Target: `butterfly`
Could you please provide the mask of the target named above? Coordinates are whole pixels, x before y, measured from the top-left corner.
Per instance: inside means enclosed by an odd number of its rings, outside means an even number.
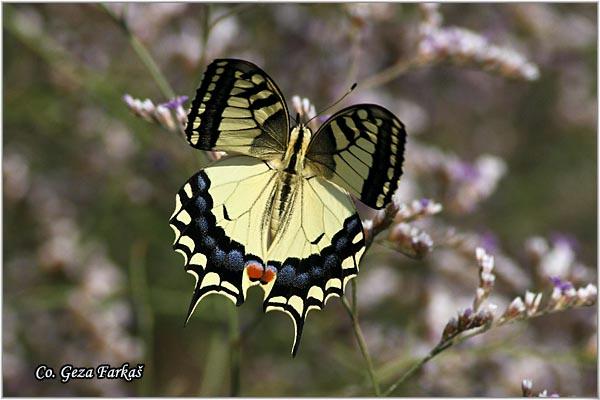
[[[185,132],[189,144],[196,149],[224,151],[229,155],[194,174],[177,193],[175,209],[169,222],[175,233],[174,250],[184,255],[185,270],[197,278],[185,323],[204,296],[215,293],[225,296],[239,306],[243,303],[249,287],[260,286],[264,291],[263,311],[281,311],[290,316],[294,324],[292,355],[296,355],[307,314],[312,310],[321,310],[331,297],[342,296],[347,282],[357,276],[360,261],[365,249],[365,239],[361,222],[350,193],[371,208],[381,209],[390,202],[401,175],[406,135],[403,123],[384,107],[372,104],[355,105],[337,112],[315,132],[299,121],[291,128],[288,108],[280,89],[264,71],[250,62],[236,59],[216,59],[208,66],[192,103]]]

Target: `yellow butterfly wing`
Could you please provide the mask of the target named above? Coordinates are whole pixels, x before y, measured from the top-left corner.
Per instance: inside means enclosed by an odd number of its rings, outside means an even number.
[[[292,351],[293,356],[297,352],[305,320],[309,311],[322,309],[331,296],[342,296],[347,282],[357,275],[359,263],[365,248],[364,236],[360,219],[347,191],[335,184],[316,176],[308,179],[301,178],[293,190],[289,212],[285,217],[285,225],[280,234],[275,238],[268,256],[269,264],[277,268],[277,279],[264,301],[265,311],[277,310],[287,313],[293,320],[295,333]]]
[[[243,269],[255,262],[264,265],[266,238],[264,234],[265,212],[269,207],[268,202],[272,195],[275,173],[266,163],[255,158],[244,156],[232,156],[221,160],[200,171],[189,179],[176,195],[176,208],[170,220],[170,224],[175,233],[174,249],[184,256],[186,270],[196,277],[196,283],[187,318],[188,320],[198,302],[205,296],[211,293],[223,294],[239,306],[244,302],[247,288],[253,283],[243,280]]]

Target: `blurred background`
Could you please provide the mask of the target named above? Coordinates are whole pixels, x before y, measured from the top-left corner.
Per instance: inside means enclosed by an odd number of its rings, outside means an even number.
[[[318,111],[337,99],[355,81],[360,87],[339,106],[372,101],[391,109],[408,126],[407,162],[399,193],[403,202],[428,197],[442,204],[444,211],[416,226],[432,235],[433,251],[418,261],[383,243],[373,245],[363,260],[357,284],[360,321],[380,382],[387,385],[438,342],[445,323],[460,309],[470,306],[477,283],[477,267],[473,257],[464,251],[465,240],[509,261],[491,297],[502,307],[527,290],[550,292],[552,274],[579,285],[596,281],[597,227],[597,6],[593,4],[444,4],[438,9],[412,4],[129,4],[104,5],[94,4],[3,4],[3,107],[3,388],[8,396],[65,395],[149,395],[344,396],[372,394],[348,316],[337,298],[308,319],[298,357],[290,358],[292,328],[288,317],[278,313],[262,317],[261,294],[254,290],[240,309],[220,296],[209,296],[197,308],[187,328],[182,327],[195,280],[183,271],[181,257],[171,250],[173,234],[168,224],[177,190],[194,172],[208,164],[206,155],[189,147],[178,134],[134,116],[122,99],[125,94],[163,104],[176,95],[193,96],[207,64],[216,57],[237,57],[257,63],[275,79],[290,103],[293,95],[310,98]],[[521,379],[532,379],[535,387],[568,396],[597,395],[596,307],[590,307],[542,317],[494,330],[444,352],[394,391],[397,396],[520,396]],[[64,385],[57,381],[36,382],[34,375],[36,365],[117,366],[145,363],[144,378],[132,383],[115,380],[80,380]],[[531,259],[533,250],[544,253],[543,263]],[[461,243],[438,234],[442,228]],[[238,375],[232,353],[240,356]]]

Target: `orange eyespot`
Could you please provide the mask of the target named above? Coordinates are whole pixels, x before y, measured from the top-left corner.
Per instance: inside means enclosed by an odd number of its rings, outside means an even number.
[[[255,280],[260,279],[263,275],[265,270],[263,266],[260,263],[256,262],[249,262],[246,267],[246,270],[248,275],[251,280]]]
[[[275,268],[271,266],[267,266],[267,269],[265,270],[263,275],[261,279],[261,283],[265,284],[270,282],[275,278],[277,270]]]

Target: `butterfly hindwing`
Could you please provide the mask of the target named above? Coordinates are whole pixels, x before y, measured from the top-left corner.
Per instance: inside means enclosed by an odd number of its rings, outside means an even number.
[[[175,232],[174,249],[184,256],[186,270],[196,277],[196,284],[188,315],[188,319],[199,301],[205,296],[211,293],[216,293],[226,296],[236,304],[241,305],[245,299],[246,291],[250,284],[243,276],[244,268],[253,263],[263,264],[264,250],[264,239],[259,233],[263,231],[262,222],[274,176],[274,172],[263,162],[254,158],[243,156],[226,158],[199,172],[189,179],[176,196],[176,208],[170,220],[171,226]]]
[[[276,238],[269,256],[269,263],[276,266],[278,271],[275,283],[264,302],[265,311],[277,310],[287,313],[294,322],[295,335],[292,350],[293,356],[297,352],[305,319],[309,311],[322,309],[331,296],[342,296],[346,283],[357,275],[359,262],[364,251],[364,238],[361,222],[350,197],[344,189],[319,177],[314,177],[309,179],[303,179],[296,187],[291,206],[293,213],[289,214],[286,229]]]
[[[406,134],[403,123],[386,109],[378,105],[364,104],[349,107],[340,111],[330,118],[316,133],[307,152],[309,163],[325,177],[345,188],[370,207],[380,209],[388,203],[397,187],[402,171]]]
[[[250,155],[264,159],[275,158],[285,151],[289,126],[287,106],[281,92],[270,77],[257,66],[247,61],[231,59],[217,59],[208,66],[192,104],[185,133],[188,141],[193,147],[205,150],[215,150]]]

